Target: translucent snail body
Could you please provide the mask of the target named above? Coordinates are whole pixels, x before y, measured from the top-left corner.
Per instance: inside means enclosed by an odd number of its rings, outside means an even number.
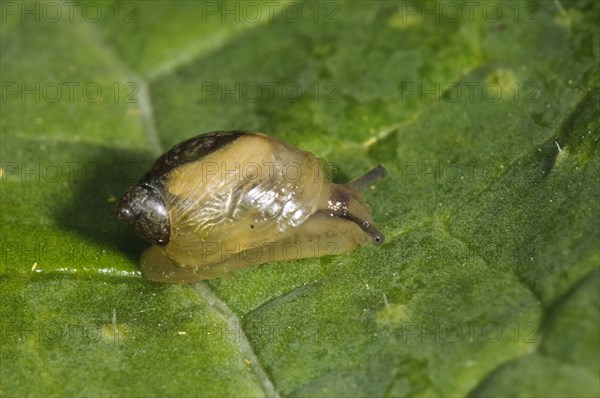
[[[117,206],[117,218],[132,225],[138,234],[154,245],[141,256],[142,271],[148,279],[165,282],[188,283],[224,276],[237,269],[269,262],[343,253],[369,241],[377,245],[383,243],[384,237],[373,225],[369,211],[361,198],[363,191],[386,174],[382,166],[377,166],[366,174],[344,185],[331,183],[331,171],[327,162],[279,140],[260,133],[231,131],[203,134],[177,145],[160,157],[139,183],[125,194]]]

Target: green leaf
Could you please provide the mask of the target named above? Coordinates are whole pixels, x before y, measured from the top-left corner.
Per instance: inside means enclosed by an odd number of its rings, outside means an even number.
[[[600,65],[598,1],[526,2],[131,2],[1,2],[0,235],[0,394],[16,396],[600,396],[599,324],[600,214]],[[344,182],[381,163],[389,175],[365,195],[376,223],[387,237],[381,247],[364,246],[342,255],[267,264],[238,271],[230,278],[187,286],[155,284],[142,278],[137,262],[147,244],[114,218],[114,201],[146,171],[158,154],[184,139],[203,132],[233,129],[263,131],[329,160],[336,166],[336,180]]]

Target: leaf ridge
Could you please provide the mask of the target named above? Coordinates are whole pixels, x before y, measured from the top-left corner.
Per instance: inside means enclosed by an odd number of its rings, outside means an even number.
[[[264,18],[257,21],[248,21],[244,20],[239,22],[240,28],[233,31],[217,31],[204,40],[196,41],[184,48],[176,54],[170,57],[168,61],[164,62],[149,70],[147,74],[148,81],[152,82],[160,78],[173,72],[184,65],[189,64],[208,53],[217,50],[233,40],[243,33],[252,28],[259,27],[269,22],[269,18]],[[281,2],[277,2],[273,9],[274,13],[291,1],[287,0]]]
[[[88,26],[93,24],[88,24],[81,21],[82,17],[75,13],[78,17],[80,23],[78,24],[96,48],[107,60],[111,64],[122,74],[133,81],[137,85],[139,92],[137,97],[144,127],[145,134],[153,154],[157,156],[163,152],[161,146],[155,122],[153,116],[151,97],[149,93],[147,82],[128,66],[106,42],[102,37],[99,28],[89,28]]]
[[[213,309],[223,316],[227,323],[230,330],[240,329],[240,338],[236,340],[240,353],[251,362],[253,372],[267,397],[280,397],[268,375],[261,365],[259,360],[253,350],[249,340],[243,330],[241,320],[229,307],[226,303],[216,296],[216,294],[203,282],[195,284],[192,288],[195,292],[206,300]]]

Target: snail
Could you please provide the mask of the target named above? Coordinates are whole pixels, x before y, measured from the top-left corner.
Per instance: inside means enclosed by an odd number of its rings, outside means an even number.
[[[116,208],[117,218],[131,225],[140,236],[152,244],[141,256],[141,271],[147,279],[164,282],[187,283],[227,276],[234,270],[263,263],[343,253],[369,241],[376,245],[382,244],[385,238],[373,224],[369,211],[362,199],[362,192],[387,173],[382,166],[377,166],[365,174],[344,185],[331,182],[331,167],[326,161],[275,138],[260,133],[240,131],[218,131],[197,136],[177,145],[159,157],[138,183],[123,195]]]

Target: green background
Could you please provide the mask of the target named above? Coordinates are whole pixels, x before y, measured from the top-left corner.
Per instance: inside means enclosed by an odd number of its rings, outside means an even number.
[[[600,72],[599,1],[521,2],[242,2],[2,2],[1,29],[1,313],[0,390],[4,396],[341,396],[599,396],[600,208],[599,193]],[[187,286],[151,283],[142,278],[137,263],[146,244],[114,219],[114,201],[149,168],[156,156],[179,141],[202,132],[232,129],[264,131],[336,164],[336,180],[344,182],[381,163],[390,174],[365,195],[377,225],[387,237],[382,247],[364,246],[343,255],[269,264],[240,270],[232,278]]]

